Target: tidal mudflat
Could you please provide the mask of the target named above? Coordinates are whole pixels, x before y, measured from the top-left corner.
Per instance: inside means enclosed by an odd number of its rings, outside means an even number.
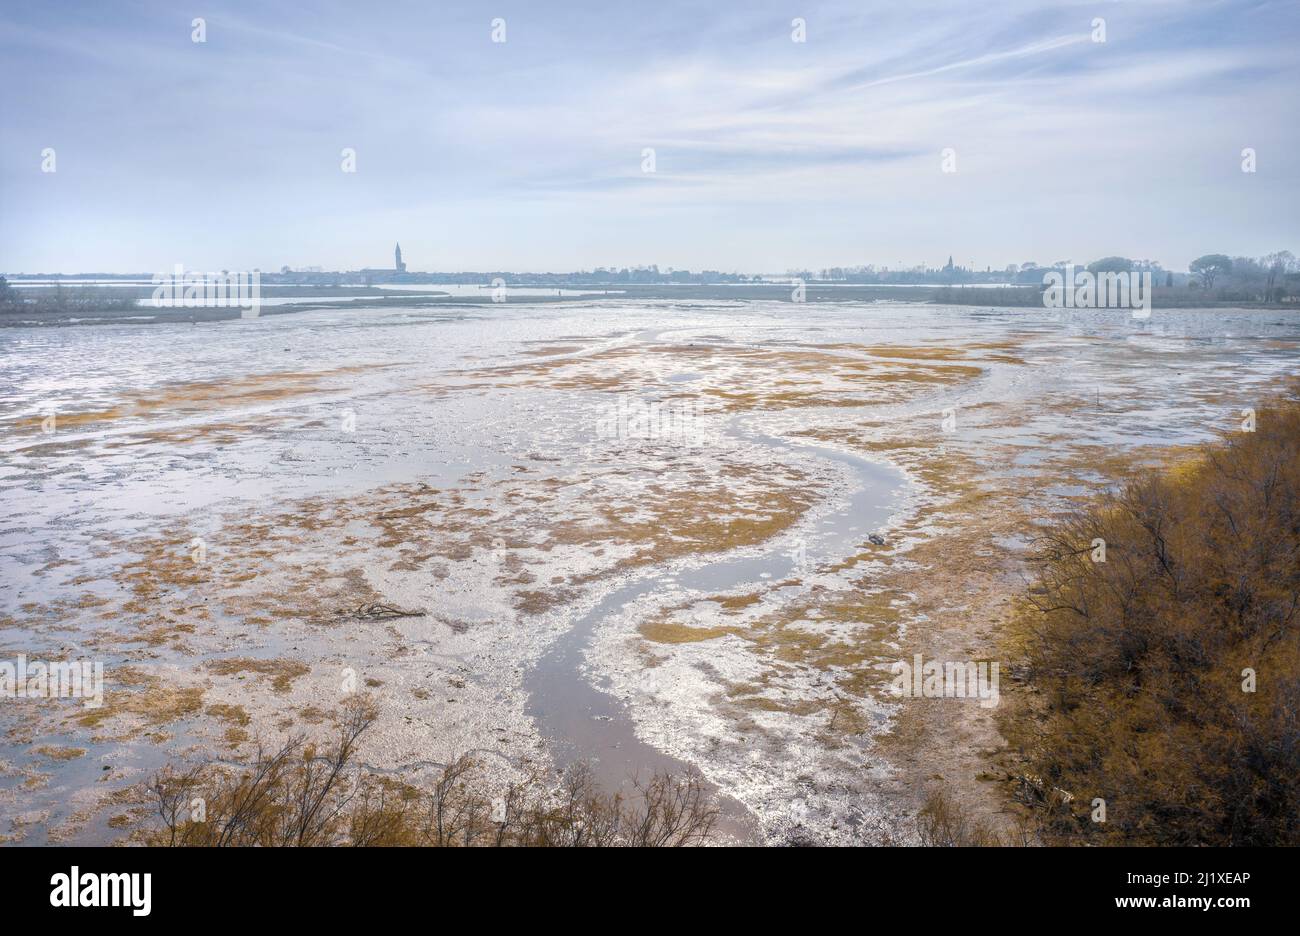
[[[466,752],[498,783],[588,760],[607,789],[652,770],[697,768],[725,801],[723,834],[754,842],[904,842],[925,786],[945,782],[969,808],[996,817],[998,736],[989,707],[891,696],[891,663],[910,659],[997,660],[999,624],[1024,577],[1024,552],[1038,524],[1115,477],[1233,428],[1300,366],[1300,320],[1275,310],[1157,310],[1145,321],[1117,312],[961,308],[902,303],[610,300],[453,308],[329,310],[225,322],[7,329],[0,337],[5,391],[0,403],[0,659],[102,661],[102,706],[71,699],[0,699],[0,838],[6,841],[104,843],[128,840],[151,820],[143,783],[169,761],[243,758],[291,733],[330,723],[350,694],[369,693],[381,713],[359,756],[364,768],[420,786]]]

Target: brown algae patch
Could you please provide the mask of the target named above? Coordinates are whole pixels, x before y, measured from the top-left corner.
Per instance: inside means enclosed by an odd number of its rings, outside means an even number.
[[[33,748],[34,753],[54,761],[70,761],[84,756],[87,752],[85,748],[71,747],[63,747],[51,745],[43,745]]]
[[[207,706],[204,714],[228,723],[237,728],[243,728],[250,724],[251,718],[242,705],[220,703]]]
[[[693,397],[721,412],[818,407],[857,407],[905,400],[916,388],[959,384],[982,374],[985,368],[977,363],[960,363],[956,352],[951,360],[939,353],[930,359],[873,359],[867,350],[845,345],[856,353],[832,353],[827,347],[777,348],[743,345],[696,343],[615,347],[575,357],[506,365],[469,372],[468,376],[502,387],[542,386],[550,389],[642,393],[651,387],[674,399]],[[687,389],[668,380],[673,373],[682,371],[693,373],[697,380]]]
[[[573,346],[544,346],[525,349],[522,353],[531,357],[549,357],[559,355],[571,354],[583,350],[583,346],[579,345]]]
[[[242,676],[249,673],[265,677],[270,681],[272,689],[278,693],[285,693],[291,689],[294,680],[310,672],[309,666],[297,660],[275,659],[230,658],[219,660],[208,661],[207,668],[216,675],[228,676],[233,675]],[[222,718],[236,707],[226,705]]]

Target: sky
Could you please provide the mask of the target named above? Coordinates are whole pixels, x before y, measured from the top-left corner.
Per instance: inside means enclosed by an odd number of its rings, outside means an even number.
[[[640,265],[745,272],[954,263],[981,268],[1124,255],[1180,270],[1202,253],[1253,255],[1300,247],[1300,8],[1295,0],[907,2],[430,2],[0,2],[0,270],[11,273],[305,268],[389,267],[397,240],[412,271],[559,271]],[[1255,172],[1241,171],[1246,148],[1255,152]],[[204,42],[195,42],[194,18],[203,18]]]

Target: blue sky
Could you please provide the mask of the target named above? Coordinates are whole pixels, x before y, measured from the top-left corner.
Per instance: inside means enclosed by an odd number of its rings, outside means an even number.
[[[982,267],[1125,254],[1180,268],[1202,253],[1257,254],[1300,247],[1300,5],[1293,0],[1028,2],[545,3],[64,2],[0,5],[0,270],[54,272],[301,267],[387,266],[396,239],[415,270],[561,270],[635,264],[767,272],[836,265],[958,262]],[[191,41],[193,17],[206,19],[207,42]],[[340,171],[344,147],[356,150],[356,173]],[[1256,150],[1257,172],[1240,171],[1245,147]],[[955,149],[957,172],[941,172],[943,149]],[[794,18],[806,20],[806,42],[790,40]],[[491,41],[495,17],[506,20],[506,42]],[[45,148],[54,148],[57,172],[41,172]],[[1091,40],[1096,17],[1105,19],[1106,43]],[[655,150],[655,173],[642,172],[644,149]]]

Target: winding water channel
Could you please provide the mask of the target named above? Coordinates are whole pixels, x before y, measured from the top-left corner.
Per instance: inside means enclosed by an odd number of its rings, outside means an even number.
[[[530,700],[529,710],[561,770],[583,760],[589,763],[602,790],[634,795],[636,782],[658,772],[681,773],[688,765],[638,738],[628,704],[586,666],[587,653],[600,627],[639,597],[665,588],[711,594],[782,579],[855,554],[870,534],[882,529],[900,505],[907,480],[899,469],[832,448],[792,443],[774,436],[752,432],[733,421],[726,431],[737,439],[795,453],[802,458],[826,459],[848,467],[852,474],[852,487],[845,505],[821,519],[815,532],[804,539],[802,555],[783,537],[769,543],[758,553],[727,554],[708,562],[677,569],[658,568],[616,587],[576,620],[571,628],[545,653],[524,679]],[[721,830],[743,840],[757,835],[757,821],[741,803],[723,796]]]

